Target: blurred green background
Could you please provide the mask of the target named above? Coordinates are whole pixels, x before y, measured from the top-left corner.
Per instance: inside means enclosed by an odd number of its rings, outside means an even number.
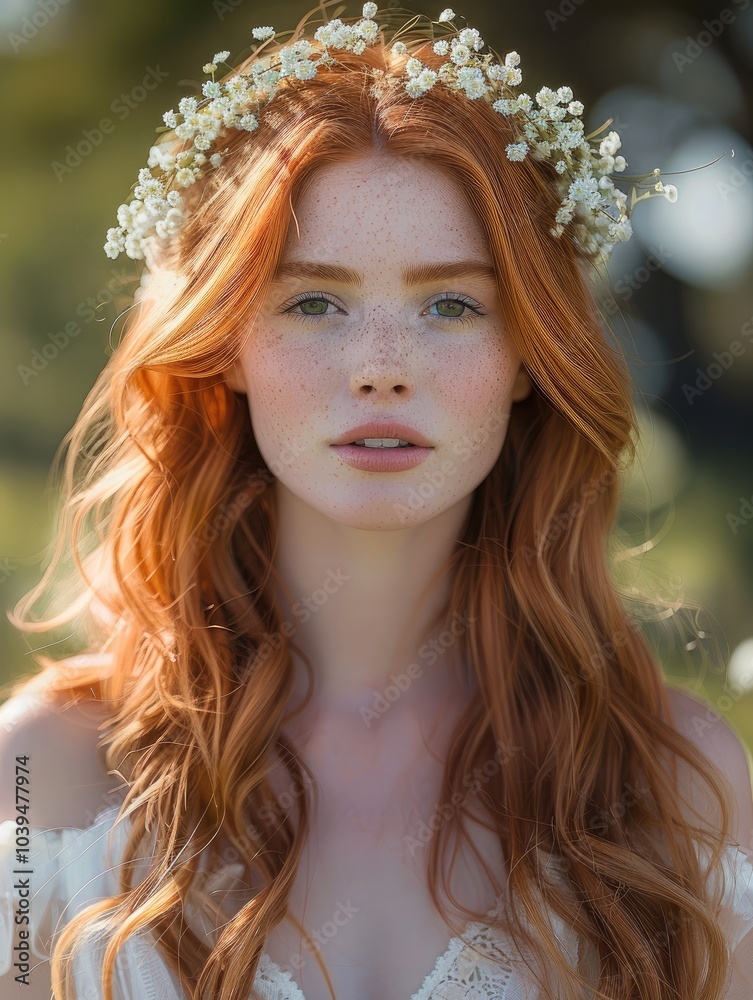
[[[645,542],[646,573],[663,572],[672,587],[705,607],[707,623],[723,650],[723,670],[697,677],[675,649],[662,657],[668,675],[705,693],[753,749],[753,481],[751,438],[753,406],[753,159],[750,100],[753,71],[753,12],[750,0],[709,3],[668,2],[619,4],[605,0],[533,0],[527,3],[470,1],[457,10],[499,53],[518,49],[527,91],[568,84],[586,105],[586,125],[592,130],[612,116],[631,172],[687,170],[727,154],[707,169],[665,178],[680,189],[677,205],[658,197],[635,209],[635,239],[618,247],[610,263],[610,286],[599,290],[604,312],[630,355],[645,432],[640,467],[626,492],[623,525],[637,545]],[[47,476],[53,454],[117,341],[135,262],[106,259],[101,245],[146,158],[163,111],[200,88],[202,66],[220,48],[245,56],[256,24],[291,29],[309,9],[308,3],[260,3],[253,0],[0,0],[0,93],[4,115],[0,196],[0,293],[2,301],[0,424],[0,592],[6,612],[39,579],[52,525]],[[34,670],[27,642],[3,619],[0,628],[0,683]],[[442,4],[411,6],[436,19]],[[741,686],[731,698],[723,695],[728,678]],[[344,15],[360,15],[357,2]]]

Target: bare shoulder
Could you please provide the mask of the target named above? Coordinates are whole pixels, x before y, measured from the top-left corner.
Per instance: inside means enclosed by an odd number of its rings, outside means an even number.
[[[734,791],[737,815],[732,818],[732,836],[753,861],[753,789],[751,783],[751,753],[743,740],[719,710],[702,696],[679,687],[667,685],[667,691],[676,729],[694,744],[698,751],[717,766]],[[693,787],[692,791],[694,803],[700,803],[699,789]],[[692,776],[685,774],[685,781],[692,784]]]
[[[100,725],[108,718],[102,705],[94,700],[64,707],[38,697],[18,695],[8,699],[0,708],[0,800],[0,821],[14,817],[16,813],[16,758],[27,758],[29,811],[28,817],[31,825],[45,828],[72,827],[82,828],[91,825],[97,813],[120,800],[117,790],[123,783],[117,774],[107,775],[103,749],[99,747]]]

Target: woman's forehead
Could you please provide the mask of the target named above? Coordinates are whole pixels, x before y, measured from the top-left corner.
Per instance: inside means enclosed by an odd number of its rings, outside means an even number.
[[[319,169],[296,201],[287,236],[285,256],[343,261],[356,248],[388,251],[398,244],[405,248],[407,261],[417,256],[422,260],[456,259],[462,256],[485,257],[485,235],[460,184],[429,164],[383,158],[375,165],[359,161],[330,164]]]

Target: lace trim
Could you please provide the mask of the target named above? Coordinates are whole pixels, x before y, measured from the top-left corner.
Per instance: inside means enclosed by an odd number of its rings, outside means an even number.
[[[254,983],[254,988],[260,991],[264,990],[267,995],[267,1000],[306,1000],[299,986],[292,978],[292,974],[288,971],[283,971],[278,964],[271,959],[267,953],[263,952],[260,958]]]
[[[434,991],[439,985],[443,987],[441,1000],[500,1000],[500,989],[508,985],[513,971],[508,954],[500,948],[496,938],[502,937],[499,929],[480,922],[469,922],[463,934],[469,941],[482,942],[482,952],[456,936],[451,939],[445,952],[438,957],[431,971],[427,974],[418,990],[408,1000],[431,1000]],[[289,971],[284,971],[263,951],[260,961],[254,986],[261,989],[270,988],[276,992],[268,992],[268,1000],[307,1000]],[[505,897],[501,895],[487,914],[488,919],[499,916]]]

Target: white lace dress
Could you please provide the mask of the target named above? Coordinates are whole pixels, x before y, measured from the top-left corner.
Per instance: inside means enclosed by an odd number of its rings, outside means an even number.
[[[49,829],[33,828],[26,862],[17,856],[16,827],[13,820],[0,822],[0,992],[4,996],[23,996],[24,987],[16,982],[20,925],[14,919],[23,908],[22,895],[29,899],[31,966],[30,977],[33,983],[35,963],[49,958],[52,936],[88,904],[117,893],[117,865],[126,841],[126,823],[115,823],[119,808],[115,805],[98,814],[93,824],[85,829],[69,828]],[[539,995],[531,980],[523,978],[520,961],[511,961],[511,945],[499,931],[479,923],[470,923],[466,935],[475,948],[454,937],[410,1000],[535,1000]],[[131,937],[117,955],[114,983],[116,1000],[185,1000],[185,995],[147,931]],[[742,851],[731,845],[725,858],[724,930],[733,949],[753,926],[753,868]],[[258,968],[254,986],[265,1000],[307,1000],[288,971],[283,971],[264,953]],[[93,946],[86,946],[76,959],[75,978],[78,997],[97,1000],[103,996],[100,983],[101,953]],[[578,961],[578,942],[574,932],[552,913],[550,919],[566,956],[575,969]],[[208,877],[204,892],[231,882],[241,873],[240,865],[229,865]],[[490,914],[503,906],[502,896]],[[189,913],[185,917],[194,926]]]

